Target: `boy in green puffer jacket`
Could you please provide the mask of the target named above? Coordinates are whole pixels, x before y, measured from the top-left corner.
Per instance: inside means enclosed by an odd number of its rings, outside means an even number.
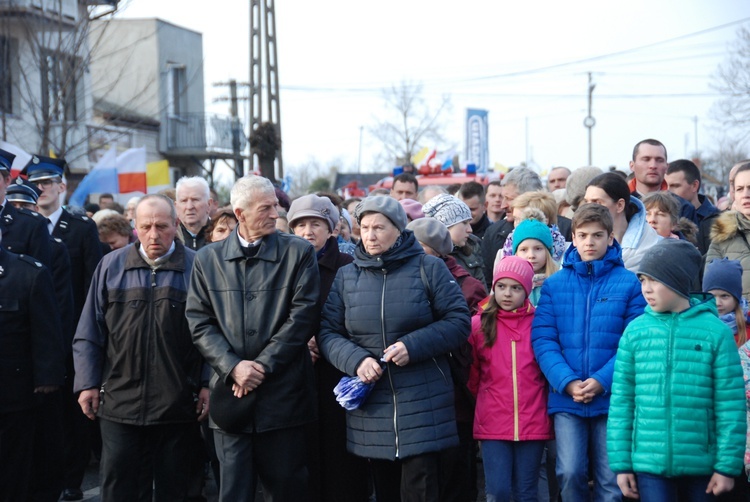
[[[664,239],[645,253],[637,272],[648,307],[643,315],[632,321],[621,338],[616,358],[607,433],[607,448],[610,467],[617,475],[618,484],[625,496],[645,501],[712,500],[714,496],[732,489],[734,477],[742,471],[745,440],[745,402],[743,376],[738,354],[731,332],[718,318],[714,299],[704,295],[691,298],[688,291],[699,271],[701,257],[693,245],[685,241]]]

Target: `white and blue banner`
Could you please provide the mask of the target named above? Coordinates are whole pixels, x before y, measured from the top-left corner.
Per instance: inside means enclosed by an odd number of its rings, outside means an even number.
[[[489,165],[488,140],[488,110],[467,109],[466,132],[466,142],[465,146],[466,158],[466,164],[474,164],[477,168],[477,173],[487,173]]]

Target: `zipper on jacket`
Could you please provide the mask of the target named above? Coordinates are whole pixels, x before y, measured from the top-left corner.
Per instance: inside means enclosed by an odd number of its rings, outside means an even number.
[[[145,352],[144,365],[145,367],[143,371],[144,379],[142,389],[142,402],[140,422],[145,423],[146,408],[145,403],[147,403],[146,393],[149,386],[147,369],[151,358],[151,347],[149,334],[155,330],[155,326],[151,326],[144,334],[145,341]],[[151,287],[148,302],[149,318],[152,324],[155,324],[155,318],[153,310],[154,298],[154,290],[156,286],[156,269],[152,268],[150,276],[151,280]]]
[[[399,458],[399,442],[397,412],[397,401],[395,388],[393,382],[391,371],[387,371],[388,378],[391,389],[394,409],[393,414],[393,422],[395,438],[395,458]],[[387,276],[387,271],[383,268],[383,286],[381,294],[381,333],[383,344],[383,350],[387,349],[387,343],[385,329],[385,317],[384,306],[386,286]]]
[[[514,418],[514,441],[519,441],[519,415],[518,392],[517,358],[516,357],[516,341],[511,339],[512,370],[513,390]]]
[[[668,338],[667,359],[666,369],[667,371],[665,382],[665,397],[666,403],[665,410],[667,414],[671,413],[672,370],[674,335],[673,337],[676,314],[673,313],[671,320]],[[666,466],[669,472],[674,472],[672,464],[672,450],[673,446],[672,441],[672,422],[671,417],[667,416],[667,439],[668,443],[666,448],[667,458]]]
[[[590,281],[590,285],[586,301],[586,310],[584,334],[584,341],[583,345],[584,349],[584,358],[582,370],[587,379],[590,371],[589,368],[589,322],[591,318],[591,298],[594,287],[594,274],[593,265],[591,262],[587,262],[587,268]],[[589,411],[592,407],[584,406],[584,416],[589,416]]]
[[[448,380],[445,374],[441,368],[440,367],[435,357],[432,358],[432,359],[436,366],[439,372],[440,372],[444,379],[447,384],[448,382]]]

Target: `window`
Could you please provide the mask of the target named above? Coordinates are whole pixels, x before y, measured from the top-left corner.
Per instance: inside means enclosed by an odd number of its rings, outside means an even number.
[[[179,117],[183,115],[187,112],[187,97],[186,88],[187,84],[186,75],[186,70],[184,65],[170,65],[168,71],[168,97],[169,115],[175,117]]]
[[[49,51],[44,51],[41,58],[42,90],[43,107],[44,113],[48,114],[46,118],[52,121],[75,121],[77,117],[77,97],[76,86],[77,82],[76,73],[80,63],[79,59],[65,54]]]

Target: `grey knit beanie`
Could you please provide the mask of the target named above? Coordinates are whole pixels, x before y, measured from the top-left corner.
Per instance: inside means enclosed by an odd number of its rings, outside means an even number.
[[[696,281],[700,270],[701,256],[695,246],[687,241],[676,239],[663,239],[647,250],[644,254],[636,272],[639,275],[645,275],[665,285],[685,298],[689,298],[691,285]]]
[[[438,220],[434,218],[421,218],[412,221],[406,227],[406,229],[413,231],[416,238],[419,242],[428,246],[441,256],[447,256],[453,250],[453,245],[450,234],[446,226]]]
[[[465,203],[456,197],[448,194],[439,194],[428,201],[422,208],[425,216],[435,218],[449,228],[454,225],[463,222],[472,218],[471,211]]]
[[[565,198],[568,203],[576,209],[579,205],[585,194],[586,187],[591,180],[604,172],[600,168],[593,166],[585,166],[574,170],[568,178],[566,182],[566,193]]]
[[[357,222],[361,224],[361,219],[364,214],[372,212],[380,213],[387,217],[401,232],[405,229],[407,222],[406,212],[397,200],[387,195],[381,196],[369,196],[362,200],[355,208],[355,217]]]

